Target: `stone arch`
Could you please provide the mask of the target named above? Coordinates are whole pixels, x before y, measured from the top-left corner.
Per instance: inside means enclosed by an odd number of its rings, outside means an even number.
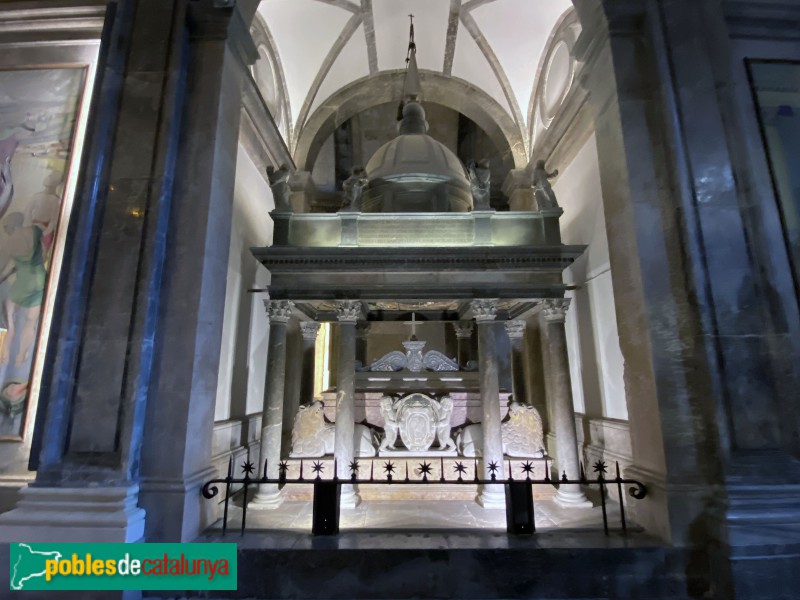
[[[320,105],[298,133],[293,155],[298,168],[310,171],[324,142],[338,126],[363,110],[400,99],[405,70],[392,70],[359,79],[344,87]],[[513,164],[513,168],[524,168],[527,163],[527,156],[521,131],[497,102],[480,89],[462,80],[437,73],[423,70],[420,75],[425,101],[448,107],[465,115],[482,128],[497,147],[504,161]]]

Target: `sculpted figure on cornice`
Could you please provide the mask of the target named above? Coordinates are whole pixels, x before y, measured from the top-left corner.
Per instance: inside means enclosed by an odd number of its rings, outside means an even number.
[[[558,208],[558,202],[549,180],[559,175],[557,169],[550,173],[545,169],[545,160],[538,160],[535,164],[532,175],[532,185],[539,210]]]
[[[488,160],[483,160],[479,162],[471,161],[469,164],[470,183],[472,192],[474,210],[489,210],[490,206],[490,190],[491,174]]]
[[[352,170],[351,176],[343,182],[342,186],[343,190],[342,195],[343,199],[342,210],[346,211],[361,212],[361,199],[364,191],[368,183],[365,170],[361,167],[355,166]]]
[[[273,196],[276,212],[292,212],[289,196],[290,192],[288,181],[290,174],[289,167],[285,164],[276,170],[272,165],[268,166],[266,170]]]

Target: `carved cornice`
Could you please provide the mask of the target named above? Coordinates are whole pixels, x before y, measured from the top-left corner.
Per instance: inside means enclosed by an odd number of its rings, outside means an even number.
[[[363,317],[361,302],[356,300],[341,300],[336,302],[336,306],[337,318],[340,323],[352,323],[354,324]]]
[[[472,335],[474,328],[473,323],[468,321],[463,321],[461,322],[453,322],[452,324],[455,331],[456,337],[459,339],[469,339]]]
[[[800,8],[796,1],[776,1],[758,2],[738,0],[725,0],[723,4],[723,11],[731,38],[763,39],[771,41],[780,40],[800,40]]]
[[[542,302],[543,308],[543,316],[547,322],[564,322],[566,318],[566,314],[570,304],[570,298],[564,298],[562,299],[547,299]]]
[[[32,3],[15,2],[4,4],[0,3],[0,35],[3,44],[38,44],[62,41],[99,40],[104,23],[107,1],[103,0],[86,0],[80,3],[51,2],[46,6],[31,6]]]
[[[504,323],[504,326],[509,338],[514,339],[522,339],[524,335],[526,328],[526,322],[523,320],[509,320]]]
[[[294,306],[293,302],[289,300],[265,300],[264,305],[268,312],[270,323],[286,324],[291,317]]]
[[[477,323],[481,323],[485,322],[494,321],[496,318],[498,299],[477,299],[471,301],[470,306],[473,313],[473,317]]]
[[[320,327],[320,323],[313,321],[300,321],[300,328],[301,334],[303,339],[307,341],[315,341],[317,337]]]

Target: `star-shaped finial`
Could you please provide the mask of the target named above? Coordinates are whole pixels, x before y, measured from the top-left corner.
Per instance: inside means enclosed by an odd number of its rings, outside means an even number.
[[[318,476],[321,474],[324,469],[324,465],[319,461],[314,461],[312,468],[313,472],[318,474]]]
[[[489,472],[490,471],[493,475],[499,468],[497,462],[493,461],[488,465]]]
[[[288,462],[284,460],[285,461],[280,461],[279,466],[279,475],[282,479],[286,477],[289,466],[288,467]]]
[[[251,461],[247,460],[241,467],[243,472],[248,476],[254,472],[254,465]]]
[[[606,465],[604,461],[600,460],[598,460],[593,466],[593,471],[599,474],[605,474],[607,471]]]
[[[349,468],[351,472],[354,477],[358,475],[359,465],[357,460],[352,460],[349,465]]]
[[[527,461],[521,465],[522,471],[529,475],[533,472],[534,467],[532,463],[529,461]]]
[[[386,462],[384,465],[383,469],[389,476],[393,473],[395,469],[395,465],[391,462]]]
[[[424,462],[420,464],[419,469],[420,474],[424,476],[422,477],[427,477],[427,475],[431,474],[431,464],[425,461],[422,461]]]
[[[466,472],[466,468],[464,464],[461,462],[457,462],[454,466],[454,470],[459,474],[459,478]]]

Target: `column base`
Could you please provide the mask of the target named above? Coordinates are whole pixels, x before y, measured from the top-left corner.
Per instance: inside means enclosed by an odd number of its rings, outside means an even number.
[[[587,499],[583,492],[579,489],[563,489],[567,487],[562,485],[553,497],[553,501],[559,506],[563,508],[593,508],[593,503]],[[569,486],[570,488],[574,488],[576,486]]]
[[[491,484],[487,485],[485,484],[476,498],[477,503],[484,508],[489,509],[501,509],[505,510],[506,504],[504,488],[502,484]]]
[[[340,509],[354,509],[361,503],[361,499],[352,484],[341,484]]]
[[[0,516],[0,542],[60,543],[75,542],[106,542],[127,543],[140,541],[144,538],[145,511],[137,506],[139,485],[127,487],[104,488],[100,487],[73,488],[27,487],[20,491],[20,498],[14,509]]]
[[[284,500],[283,494],[276,484],[265,484],[260,486],[254,497],[248,504],[248,510],[271,510],[276,509],[281,506]]]

